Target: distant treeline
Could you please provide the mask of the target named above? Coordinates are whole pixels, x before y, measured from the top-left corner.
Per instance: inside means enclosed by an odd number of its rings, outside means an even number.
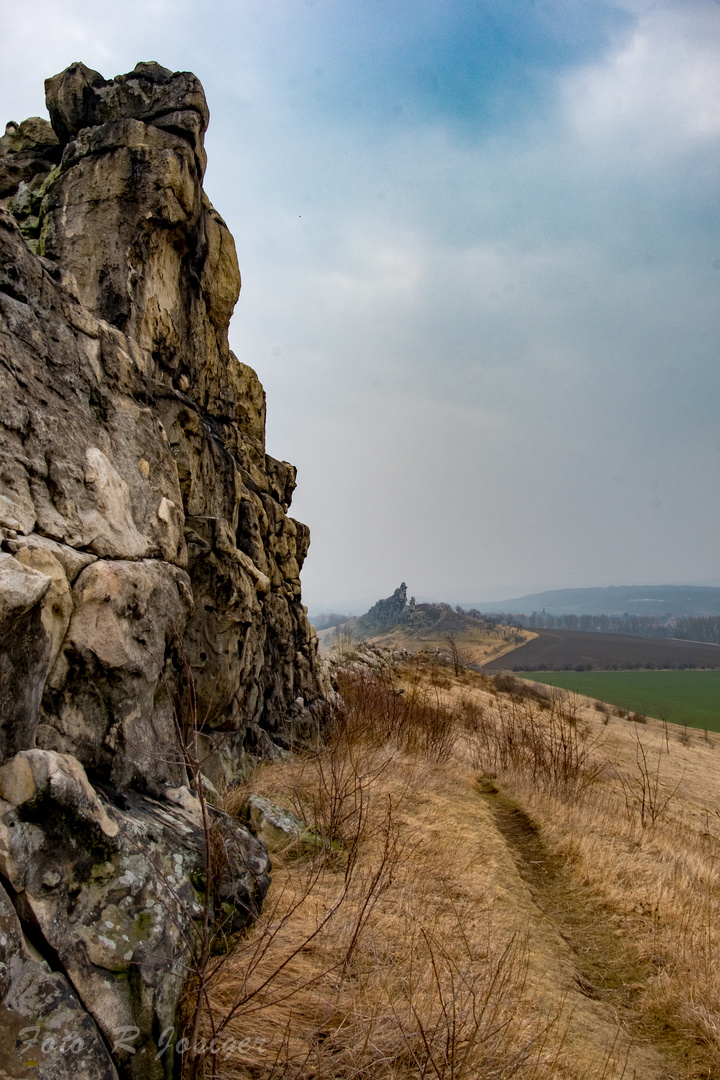
[[[331,627],[341,625],[353,619],[355,616],[334,612],[327,612],[311,616],[310,620],[317,631],[325,630]]]
[[[488,624],[503,623],[507,625],[533,629],[569,630],[695,641],[710,644],[720,644],[720,616],[671,616],[661,617],[626,615],[621,616],[601,615],[551,615],[535,612],[529,615],[502,613],[486,614],[473,609],[464,613]]]

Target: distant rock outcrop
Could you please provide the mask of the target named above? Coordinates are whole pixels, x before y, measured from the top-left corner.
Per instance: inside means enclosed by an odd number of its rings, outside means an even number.
[[[232,237],[202,190],[208,110],[198,78],[149,63],[111,81],[78,63],[45,83],[50,122],[37,118],[8,126],[0,145],[0,762],[0,872],[21,924],[0,895],[0,916],[13,966],[0,969],[0,1025],[15,1033],[19,986],[39,966],[60,997],[77,994],[92,1018],[96,1050],[66,1075],[160,1077],[172,1072],[171,1053],[155,1062],[153,1045],[176,1005],[181,978],[157,975],[158,959],[181,947],[182,918],[157,938],[141,930],[166,862],[188,842],[177,881],[184,880],[202,836],[166,798],[189,783],[177,746],[174,707],[193,680],[208,776],[217,785],[243,774],[249,758],[276,753],[296,729],[311,726],[326,702],[315,633],[302,606],[299,573],[309,545],[308,528],[288,516],[296,470],[265,453],[265,395],[254,371],[232,356],[226,334],[241,282]],[[250,834],[236,826],[246,865],[243,904],[249,914],[267,886],[267,865]],[[113,1024],[136,1026],[146,1055],[113,1052]],[[40,1056],[37,1077],[64,1077],[56,1055]],[[31,929],[46,951],[39,956],[20,939]],[[130,834],[143,867],[129,878]],[[6,1043],[0,1035],[0,1068],[13,1078]],[[109,909],[124,892],[134,898],[116,918]],[[128,803],[107,801],[112,791],[131,791]]]
[[[404,581],[390,597],[380,600],[358,619],[355,625],[355,631],[364,636],[372,636],[381,634],[407,621],[407,586]]]

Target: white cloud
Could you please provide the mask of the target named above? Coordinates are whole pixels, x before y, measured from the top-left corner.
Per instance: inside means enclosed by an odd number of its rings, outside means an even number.
[[[563,92],[568,116],[581,139],[594,144],[610,142],[638,153],[657,155],[683,152],[693,145],[717,138],[720,133],[720,14],[717,3],[690,3],[650,9],[641,14],[631,40],[604,59],[573,72],[564,81]]]
[[[169,64],[187,0],[125,0],[120,4],[107,0],[33,0],[33,3],[5,3],[2,12],[2,71],[0,75],[0,99],[9,119],[11,114],[18,121],[30,114],[45,115],[43,83],[44,79],[61,71],[72,62],[80,60],[108,78],[132,68],[138,60],[156,59]]]

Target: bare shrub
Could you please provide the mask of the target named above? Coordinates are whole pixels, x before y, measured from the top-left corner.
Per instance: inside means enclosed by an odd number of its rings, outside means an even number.
[[[338,739],[363,745],[380,746],[390,742],[405,753],[415,753],[430,761],[440,763],[448,760],[454,748],[456,735],[456,719],[453,710],[442,703],[437,693],[415,684],[409,693],[397,694],[389,684],[367,675],[352,673],[341,673],[338,680],[339,688],[346,707],[345,717],[331,735],[331,741]]]
[[[691,738],[690,734],[688,730],[688,726],[685,722],[682,729],[678,735],[678,741],[683,745],[688,747],[691,743]]]
[[[520,684],[519,680],[509,672],[500,672],[491,678],[496,691],[503,693],[515,693],[519,690]]]
[[[347,622],[337,626],[331,637],[331,648],[336,659],[344,664],[356,658],[358,646],[360,642],[360,635],[353,622]]]
[[[346,852],[352,853],[363,836],[369,807],[369,791],[392,762],[392,753],[370,752],[353,743],[346,746],[336,745],[321,749],[310,758],[298,762],[293,771],[296,778],[290,796],[294,811],[315,830],[319,842],[334,850],[333,845],[338,845]]]
[[[510,672],[501,672],[491,678],[491,686],[495,691],[512,696],[516,700],[532,699],[542,710],[550,708],[553,701],[557,699],[569,699],[568,691],[555,687],[548,687],[517,678]]]
[[[593,707],[600,715],[600,717],[604,726],[608,725],[610,721],[611,709],[605,702],[595,701]]]
[[[472,651],[465,648],[459,643],[456,636],[449,632],[445,637],[448,658],[456,677],[459,676],[462,669],[472,662],[473,656]]]
[[[526,970],[525,943],[515,935],[495,947],[488,956],[478,957],[463,929],[464,922],[472,913],[454,910],[455,923],[432,931],[416,921],[406,929],[406,954],[394,995],[389,995],[388,1003],[417,1076],[448,1080],[481,1076],[514,1076],[538,1064],[539,1053],[554,1022],[529,1034],[525,1041],[515,1045],[509,1036],[518,994],[524,990]]]
[[[636,732],[635,751],[635,767],[630,771],[623,772],[616,769],[616,774],[621,784],[625,799],[627,816],[632,819],[638,816],[642,829],[654,827],[664,814],[669,804],[681,786],[682,777],[670,790],[661,778],[661,770],[662,754],[660,750],[656,752],[654,761]]]
[[[601,740],[591,737],[588,727],[577,722],[574,708],[567,712],[567,704],[553,697],[546,712],[538,714],[531,701],[514,697],[507,701],[499,700],[493,713],[483,717],[477,727],[475,753],[477,762],[488,772],[514,771],[528,778],[535,784],[563,798],[576,796],[599,779],[605,771],[605,765],[596,755]]]
[[[461,725],[465,732],[472,734],[482,730],[484,725],[487,711],[484,705],[473,698],[463,697],[459,703],[457,711],[458,718]]]

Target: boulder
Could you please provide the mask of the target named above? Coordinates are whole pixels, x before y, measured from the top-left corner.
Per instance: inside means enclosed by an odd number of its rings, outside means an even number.
[[[298,851],[314,851],[323,846],[323,840],[292,812],[257,794],[249,795],[246,813],[251,830],[262,841],[269,851],[285,852],[291,849]]]
[[[121,789],[130,786],[158,794],[168,784],[177,785],[185,779],[175,715],[182,688],[176,685],[170,653],[179,646],[192,603],[191,581],[184,570],[159,560],[122,561],[98,560],[81,571],[72,590],[73,612],[57,663],[48,679],[37,736],[39,747],[76,754],[95,777]]]
[[[47,552],[53,556],[61,566],[69,584],[72,585],[80,572],[97,559],[95,555],[60,544],[48,537],[35,533],[28,535],[20,535],[6,541],[6,547],[22,562],[26,565],[34,566],[34,556],[36,552]],[[33,553],[26,557],[25,552]]]
[[[7,892],[0,885],[0,1074],[7,1080],[97,1080],[118,1080],[118,1074],[95,1022],[82,1005],[67,978],[49,965],[25,938],[18,917]]]
[[[22,924],[52,962],[77,995],[77,1018],[90,1030],[95,1024],[112,1051],[112,1060],[120,1076],[142,1080],[171,1080],[173,1066],[172,1053],[159,1054],[160,1033],[174,1027],[181,989],[192,963],[195,921],[201,915],[204,898],[205,838],[197,802],[186,788],[184,798],[172,791],[172,801],[131,793],[95,792],[79,762],[71,757],[37,749],[19,754],[0,769],[0,872],[9,885]],[[213,829],[226,856],[216,876],[213,921],[226,934],[239,931],[256,917],[269,884],[269,862],[264,845],[228,816],[213,812]],[[0,1054],[10,1054],[12,1033],[0,1037]],[[0,1007],[12,1011],[12,995]],[[46,979],[36,970],[35,984]],[[37,985],[26,994],[39,995]]]

